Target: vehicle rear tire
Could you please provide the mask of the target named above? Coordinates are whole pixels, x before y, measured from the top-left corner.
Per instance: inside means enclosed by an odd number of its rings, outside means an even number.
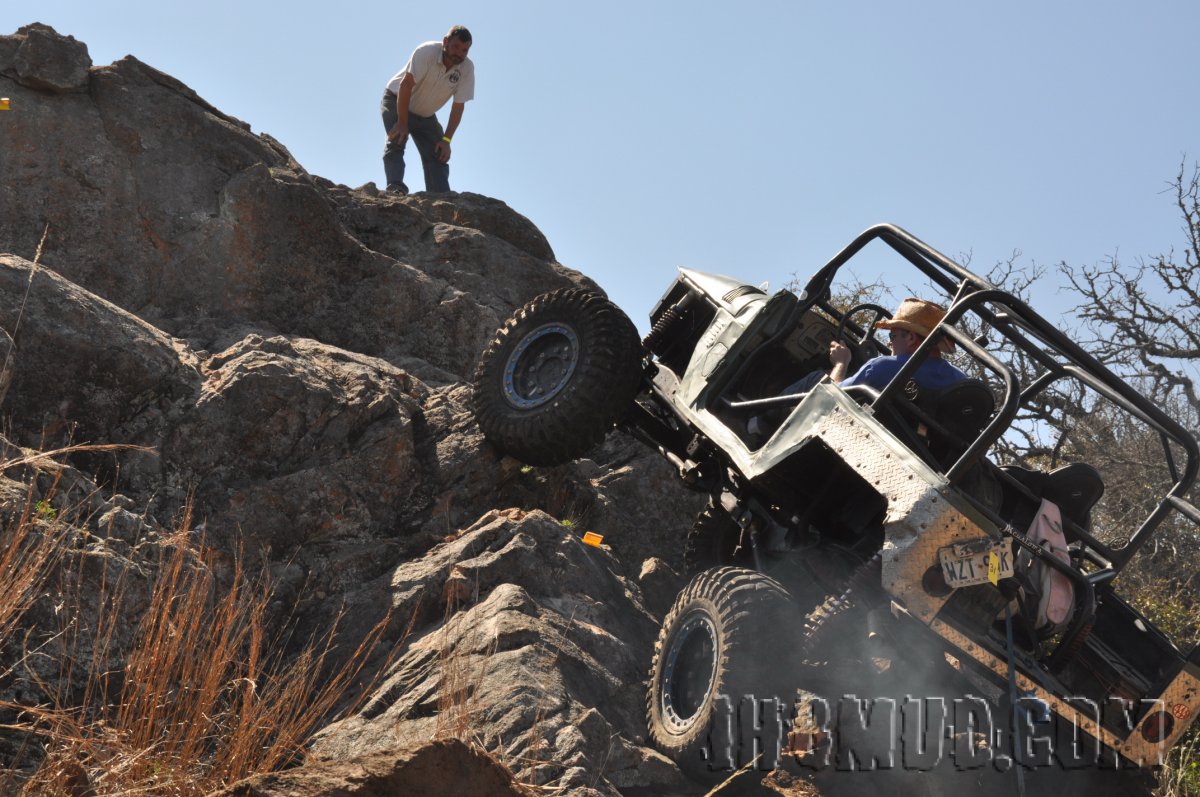
[[[522,307],[505,323],[482,355],[474,377],[474,412],[485,438],[503,452],[531,465],[558,465],[581,456],[600,441],[627,412],[641,385],[642,351],[636,328],[623,311],[600,294],[580,289],[564,289],[541,295]]]
[[[825,601],[808,614],[804,623],[804,637],[800,647],[802,664],[798,671],[802,687],[827,697],[837,698],[847,689],[861,688],[869,683],[876,688],[879,677],[890,669],[892,662],[879,659],[869,640],[869,617],[872,611],[885,604],[886,600],[880,586],[882,558],[877,555],[857,569],[848,580],[846,588],[841,594],[828,596]]]
[[[749,564],[748,552],[738,550],[742,530],[723,508],[711,504],[699,513],[686,538],[683,555],[685,571],[689,576],[713,567]]]
[[[718,700],[726,695],[734,712],[743,696],[791,698],[779,686],[788,682],[790,673],[779,662],[787,660],[786,649],[796,626],[790,598],[782,584],[753,570],[727,567],[700,572],[684,589],[665,618],[655,646],[647,700],[647,722],[650,738],[656,747],[675,761],[687,775],[707,781],[723,775],[710,765],[714,758],[705,756],[713,723],[719,716]]]

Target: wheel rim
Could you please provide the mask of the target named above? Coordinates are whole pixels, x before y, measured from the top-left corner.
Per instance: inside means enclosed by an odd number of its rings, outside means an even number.
[[[676,733],[685,731],[695,720],[709,700],[716,676],[716,632],[711,620],[704,614],[696,613],[684,621],[666,655],[662,675],[660,706],[665,723]]]
[[[550,323],[537,328],[525,336],[514,349],[505,366],[503,391],[506,401],[520,409],[536,408],[549,402],[562,392],[571,379],[579,360],[580,347],[578,336],[570,327],[560,323]]]

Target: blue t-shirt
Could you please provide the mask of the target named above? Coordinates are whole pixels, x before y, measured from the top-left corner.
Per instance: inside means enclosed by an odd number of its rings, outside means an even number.
[[[911,355],[892,355],[873,358],[867,362],[854,374],[841,382],[839,386],[866,385],[881,391],[898,372]],[[967,378],[966,374],[942,358],[929,357],[919,366],[915,374],[917,385],[932,390],[941,390]]]

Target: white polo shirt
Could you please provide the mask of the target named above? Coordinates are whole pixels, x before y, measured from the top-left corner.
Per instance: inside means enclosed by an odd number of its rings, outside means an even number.
[[[409,111],[419,116],[433,116],[452,96],[456,103],[464,103],[474,98],[474,63],[468,58],[448,71],[442,63],[442,41],[430,41],[418,46],[403,69],[392,78],[386,86],[389,91],[398,94],[400,85],[404,77],[409,74],[413,75],[415,83],[409,105]]]

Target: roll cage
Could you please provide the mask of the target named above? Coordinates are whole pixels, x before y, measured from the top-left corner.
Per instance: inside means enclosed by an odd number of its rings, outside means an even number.
[[[870,403],[874,408],[901,398],[903,388],[942,337],[949,337],[974,360],[995,376],[1004,389],[996,414],[983,431],[944,475],[953,484],[998,441],[1015,419],[1021,406],[1031,404],[1057,380],[1074,379],[1157,432],[1163,444],[1164,460],[1175,482],[1150,516],[1145,519],[1123,548],[1111,548],[1080,528],[1073,529],[1106,564],[1118,572],[1151,538],[1168,514],[1174,510],[1200,526],[1200,511],[1185,498],[1200,471],[1200,449],[1190,432],[1017,297],[969,271],[905,231],[893,225],[882,224],[867,229],[826,264],[807,283],[803,293],[815,297],[827,296],[836,272],[868,244],[876,239],[890,246],[952,298],[946,316],[884,390]],[[970,312],[1045,370],[1027,386],[1019,384],[1017,373],[986,351],[983,345],[955,325]],[[1171,445],[1181,448],[1185,458],[1181,469]],[[1020,492],[1025,486],[1010,478],[1005,482]]]
[[[1076,380],[1157,433],[1162,444],[1164,461],[1173,483],[1121,548],[1108,545],[1068,516],[1063,518],[1068,536],[1078,544],[1073,566],[1051,556],[993,508],[964,490],[961,494],[995,526],[1033,557],[1069,577],[1075,586],[1077,612],[1049,664],[1053,672],[1059,654],[1071,650],[1074,639],[1095,620],[1096,588],[1111,581],[1154,536],[1171,513],[1178,513],[1200,527],[1200,511],[1186,497],[1200,469],[1200,450],[1191,433],[1016,296],[979,277],[899,227],[883,224],[868,228],[808,280],[796,310],[799,315],[817,303],[826,313],[837,313],[827,302],[836,273],[869,243],[878,240],[893,249],[951,298],[946,316],[882,391],[859,390],[871,394],[865,403],[878,413],[891,407],[922,422],[934,422],[904,395],[905,387],[942,338],[949,338],[992,377],[1000,393],[993,416],[944,473],[949,484],[957,485],[1011,427],[1021,407],[1033,404],[1043,393],[1060,380]],[[973,338],[956,325],[969,313],[1044,370],[1027,384],[1021,384],[1018,374],[985,348],[986,340]],[[1035,502],[1039,499],[1027,485],[1002,468],[991,468],[1006,489]],[[1177,461],[1176,450],[1182,452],[1183,462]]]

